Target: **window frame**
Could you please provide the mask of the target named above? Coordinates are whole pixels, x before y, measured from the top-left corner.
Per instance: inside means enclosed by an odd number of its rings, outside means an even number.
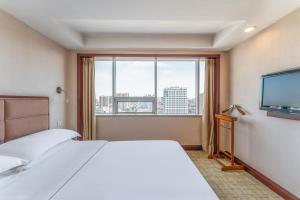
[[[201,57],[215,60],[215,64],[214,87],[214,114],[219,113],[220,111],[220,77],[221,53],[205,53],[199,54],[195,53],[185,54],[180,53],[174,54],[166,54],[162,53],[156,54],[131,53],[118,53],[120,54],[112,53],[95,53],[77,53],[76,60],[76,69],[77,75],[76,73],[77,84],[76,82],[77,88],[77,96],[75,101],[77,113],[77,131],[82,135],[83,127],[83,58],[94,58],[100,56],[110,56],[108,57],[117,56],[127,56],[125,57],[141,56],[148,57],[146,56],[167,57]],[[116,116],[122,117],[122,115],[98,115],[103,117]],[[141,115],[128,115],[132,117],[136,116],[138,117]],[[186,115],[183,117],[194,117],[191,115]],[[171,115],[162,115],[168,117]],[[216,127],[216,121],[213,126]],[[182,117],[177,115],[174,117]],[[149,116],[155,116],[154,114]],[[149,115],[144,115],[147,116]]]
[[[119,59],[116,58],[129,58],[126,56],[113,56],[112,59],[113,64],[112,65],[112,82],[113,80],[112,87],[113,85],[112,100],[113,98],[112,105],[113,108],[111,116],[112,115],[120,115],[125,114],[132,115],[151,114],[156,114],[156,103],[155,105],[156,99],[156,58],[154,58],[154,97],[119,97],[117,96],[116,87],[117,84],[116,83],[117,68],[116,64]],[[129,112],[118,112],[118,103],[120,102],[152,102],[152,112],[135,112],[137,113]],[[97,116],[100,115],[110,115],[108,114],[97,114]],[[137,56],[135,57],[140,57],[142,58],[144,56]]]
[[[114,110],[113,114],[119,115],[120,114],[128,114],[132,115],[141,114],[155,114],[155,110],[156,111],[154,108],[155,102],[155,97],[113,97],[113,110]],[[152,112],[119,112],[118,107],[119,102],[151,102],[152,104]],[[108,115],[106,114],[97,114],[100,115]]]
[[[143,115],[160,116],[202,116],[202,111],[200,114],[200,105],[199,101],[200,95],[200,61],[205,59],[207,56],[201,56],[193,55],[189,56],[175,55],[170,56],[170,55],[165,56],[161,55],[160,56],[154,55],[136,55],[132,56],[124,55],[112,55],[108,57],[110,57],[112,61],[112,113],[106,114],[101,113],[95,115],[98,116],[121,115],[126,115],[133,116],[137,115],[139,116]],[[167,61],[195,61],[195,90],[194,92],[195,96],[196,108],[196,112],[189,114],[190,113],[184,114],[171,114],[157,113],[157,101],[158,97],[157,90],[158,85],[157,84],[157,74],[158,76],[157,64],[160,60]],[[134,58],[153,58],[154,64],[154,97],[118,97],[116,94],[116,70],[117,66],[116,65],[117,61],[121,58],[125,58],[127,59],[131,57]],[[152,102],[152,112],[118,112],[118,102]],[[102,60],[101,58],[107,58],[107,55],[99,55],[95,56],[95,62],[97,59]]]

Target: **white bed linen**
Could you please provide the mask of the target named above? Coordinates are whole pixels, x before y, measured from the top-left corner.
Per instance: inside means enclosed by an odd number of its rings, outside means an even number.
[[[22,159],[18,158],[9,156],[6,156],[0,155],[0,176],[3,173],[7,172],[7,171],[17,167],[25,165],[27,163]]]
[[[37,160],[29,164],[28,169],[16,175],[6,178],[5,183],[1,183],[0,194],[0,200],[49,200],[54,193],[66,183],[66,181],[72,177],[94,154],[102,148],[106,141],[97,141],[81,142],[70,140],[69,141],[59,144]]]
[[[19,158],[23,160],[27,163],[37,158],[42,155],[50,149],[61,143],[69,140],[76,137],[80,136],[78,133],[72,130],[64,129],[50,129],[42,131],[32,134],[28,135],[12,140],[0,145],[0,155],[4,155]]]
[[[213,191],[200,173],[196,168],[178,143],[171,141],[149,141],[107,142],[103,141],[87,142],[81,142],[73,141],[61,145],[37,162],[32,164],[30,168],[18,176],[12,183],[1,189],[0,194],[0,199],[15,200],[86,200],[196,200],[214,200],[218,199]]]

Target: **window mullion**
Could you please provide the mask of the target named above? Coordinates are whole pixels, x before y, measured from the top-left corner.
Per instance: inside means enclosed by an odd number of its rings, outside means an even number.
[[[158,102],[157,95],[157,57],[155,57],[155,64],[154,68],[155,66],[154,73],[155,73],[154,76],[155,74],[154,79],[155,95],[155,99],[153,105],[153,110],[154,114],[157,114],[157,100]]]
[[[113,114],[116,114],[117,112],[117,104],[115,99],[116,95],[116,57],[113,57],[113,64],[112,68],[114,69],[112,69],[113,75],[112,73],[113,79],[112,77],[113,84],[113,88],[111,89],[113,89],[112,93],[113,97],[112,96],[113,102],[112,100],[113,108]]]
[[[147,102],[152,102],[152,111],[150,108],[151,104],[148,103],[148,107],[144,107],[149,113],[152,112],[152,114],[158,114],[158,106],[157,106],[159,98],[158,89],[160,87],[167,87],[162,84],[163,86],[158,85],[158,70],[161,70],[162,67],[158,68],[158,60],[161,60],[157,56],[153,56],[154,60],[154,83],[150,83],[154,86],[154,98],[153,96],[150,98],[145,96],[140,98],[138,97],[133,97],[121,98],[117,96],[117,82],[116,78],[117,72],[117,57],[113,55],[112,60],[112,114],[118,114],[118,102]],[[201,58],[196,58],[198,59],[194,59],[195,66],[189,61],[189,65],[188,69],[190,74],[193,67],[195,71],[194,79],[195,78],[194,84],[195,90],[194,92],[195,96],[190,98],[195,98],[195,103],[193,107],[195,106],[195,114],[200,114],[202,108],[200,108],[200,87],[203,83],[200,83],[202,74],[201,68],[202,64]],[[178,114],[183,112],[182,103],[178,108]],[[186,98],[180,97],[181,93],[177,95],[179,97],[178,101],[185,101]],[[188,105],[188,109],[190,104],[187,96]],[[192,83],[191,80],[188,80],[190,85]],[[173,105],[175,100],[171,100]],[[134,106],[131,106],[133,109],[135,104],[131,103]],[[186,87],[190,90],[189,86]],[[174,72],[176,72],[176,67]],[[192,94],[192,91],[189,92]],[[185,111],[184,112],[186,115]]]
[[[200,109],[199,106],[199,100],[200,94],[199,94],[200,74],[200,59],[197,59],[196,63],[195,78],[195,91],[196,89],[195,94],[196,110],[196,114],[199,114]]]

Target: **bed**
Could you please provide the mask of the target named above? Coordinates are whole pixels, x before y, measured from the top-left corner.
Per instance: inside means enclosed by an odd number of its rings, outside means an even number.
[[[173,141],[118,141],[110,142],[101,140],[95,141],[79,141],[70,139],[60,143],[51,148],[25,166],[18,172],[0,179],[0,199],[11,200],[78,200],[86,199],[93,200],[182,200],[214,200],[219,199],[178,143]],[[31,97],[25,98],[0,98],[0,137],[3,142],[13,141],[49,129],[48,99]]]

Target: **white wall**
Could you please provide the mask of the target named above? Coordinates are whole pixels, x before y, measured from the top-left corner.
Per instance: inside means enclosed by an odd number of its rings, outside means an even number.
[[[212,34],[119,34],[103,34],[101,35],[92,35],[85,38],[85,45],[84,49],[92,49],[96,48],[101,49],[128,49],[132,48],[147,49],[205,49],[210,49],[213,43],[214,35]]]
[[[110,53],[159,54],[212,54],[221,53],[221,103],[222,109],[228,105],[229,84],[228,83],[228,57],[227,53],[221,52],[205,52],[198,50],[185,50],[173,48],[168,50],[163,48],[154,50],[126,49],[78,51],[69,52],[39,33],[10,15],[3,11],[0,11],[0,19],[1,23],[0,36],[0,95],[27,95],[50,96],[50,126],[53,128],[57,126],[57,121],[62,121],[66,128],[77,129],[77,105],[76,58],[77,53],[85,53],[89,52],[96,53]],[[108,126],[104,126],[103,122],[104,118],[98,118],[98,134],[100,138],[109,138],[114,140],[121,139],[175,139],[184,144],[200,144],[200,117],[188,118],[184,118],[176,117],[171,120],[168,118],[157,118],[141,117],[142,123],[150,127],[154,127],[155,137],[147,130],[140,126],[135,129],[131,129],[132,127],[119,126],[118,130],[112,130],[111,135],[103,134]],[[69,97],[69,103],[66,105],[64,95],[56,95],[55,90],[56,86],[61,86],[66,89]],[[198,40],[196,38],[192,40],[187,40],[191,44],[195,44],[196,49]],[[118,124],[118,120],[109,120],[110,124],[106,121],[106,125],[111,124]],[[143,47],[148,44],[141,40],[138,46]],[[134,137],[130,134],[133,130],[137,133]],[[108,45],[113,45],[108,41]],[[133,120],[128,119],[129,123]],[[173,123],[173,127],[169,126]],[[184,135],[187,131],[188,135]]]
[[[200,135],[201,129],[201,117],[187,116],[129,116],[98,116],[97,119],[97,138],[99,139],[112,141],[121,140],[174,140],[178,142],[183,145],[201,145]]]
[[[272,26],[248,41],[236,47],[230,52],[231,70],[231,103],[240,104],[250,113],[244,117],[240,117],[237,127],[236,148],[237,157],[239,158],[294,194],[300,197],[300,121],[295,121],[283,119],[267,117],[265,111],[259,110],[259,101],[260,75],[283,70],[300,66],[300,10],[297,11],[284,18]]]
[[[65,88],[65,68],[67,64],[67,51],[42,35],[0,9],[0,22],[1,26],[0,31],[0,95],[25,95],[48,96],[50,97],[50,125],[52,128],[57,126],[57,121],[65,122],[65,103],[63,95],[57,95],[54,89],[58,86]]]

